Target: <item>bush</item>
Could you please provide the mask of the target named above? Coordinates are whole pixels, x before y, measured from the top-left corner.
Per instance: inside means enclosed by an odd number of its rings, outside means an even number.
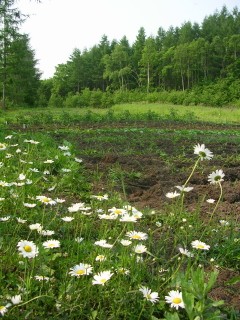
[[[90,104],[90,107],[101,107],[101,105],[103,93],[102,91],[98,89],[99,90],[95,90],[91,91],[89,106]]]

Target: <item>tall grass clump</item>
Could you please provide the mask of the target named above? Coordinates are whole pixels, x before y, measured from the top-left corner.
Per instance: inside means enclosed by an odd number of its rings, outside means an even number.
[[[0,142],[0,204],[1,208],[0,225],[0,251],[1,257],[0,276],[1,282],[0,305],[0,314],[6,319],[168,319],[227,319],[231,313],[231,319],[237,319],[237,313],[225,307],[223,302],[210,299],[210,293],[217,280],[220,265],[222,260],[216,261],[218,241],[216,230],[222,236],[229,233],[229,227],[220,225],[216,218],[217,210],[223,196],[224,172],[220,169],[209,174],[207,181],[219,190],[219,198],[207,200],[212,207],[208,213],[205,222],[201,221],[199,212],[188,212],[184,204],[184,199],[193,188],[190,183],[197,167],[204,162],[212,159],[213,153],[202,144],[197,144],[194,148],[195,161],[187,179],[182,186],[177,186],[175,191],[167,193],[165,200],[169,202],[165,213],[148,210],[140,211],[119,196],[106,193],[92,194],[89,185],[91,178],[84,173],[84,164],[81,159],[75,156],[75,149],[69,142],[63,141],[57,145],[49,136],[25,133],[21,134],[13,133],[6,136],[2,135]],[[236,250],[238,244],[232,240],[232,250]],[[232,228],[232,237],[238,239]]]

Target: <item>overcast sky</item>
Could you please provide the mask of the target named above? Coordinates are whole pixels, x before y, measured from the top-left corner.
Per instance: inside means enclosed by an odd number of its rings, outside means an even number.
[[[29,34],[31,47],[35,50],[36,58],[39,62],[38,67],[43,73],[42,78],[45,79],[53,76],[56,66],[61,63],[66,63],[75,47],[81,50],[85,48],[89,49],[93,46],[99,43],[103,35],[107,35],[109,41],[114,39],[119,40],[125,35],[131,44],[135,41],[137,35],[140,27],[144,27],[147,36],[151,35],[156,36],[159,26],[166,30],[171,26],[180,26],[186,21],[197,22],[200,24],[207,15],[213,14],[216,10],[220,10],[225,4],[230,11],[236,6],[240,9],[240,0],[43,0],[40,4],[35,0],[17,0],[16,5],[22,13],[31,15],[20,28],[21,32]]]

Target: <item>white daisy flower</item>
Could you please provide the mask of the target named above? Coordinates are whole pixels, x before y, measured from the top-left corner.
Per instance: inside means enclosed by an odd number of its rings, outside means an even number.
[[[113,273],[110,272],[112,271],[104,271],[99,273],[95,275],[94,276],[92,282],[93,285],[95,285],[95,284],[104,286],[107,281],[112,277]]]
[[[24,206],[29,208],[33,208],[37,205],[34,203],[23,203]]]
[[[141,219],[143,215],[143,213],[137,210],[134,210],[133,209],[132,214],[136,219]]]
[[[229,226],[230,223],[228,221],[224,220],[219,220],[219,223],[223,226]]]
[[[54,232],[56,231],[50,230],[43,230],[39,229],[38,232],[40,234],[44,236],[51,236],[56,233]]]
[[[213,156],[213,155],[211,151],[207,148],[206,148],[204,144],[197,144],[196,146],[195,144],[194,150],[194,154],[198,155],[199,156],[201,160],[206,160],[204,159],[211,160]]]
[[[172,198],[176,198],[176,197],[180,196],[180,193],[179,193],[175,191],[173,192],[168,192],[166,195],[166,197],[172,199]]]
[[[189,192],[194,189],[192,188],[194,187],[188,187],[184,186],[186,187],[182,186],[176,186],[176,188],[180,190],[182,192]]]
[[[159,299],[158,294],[157,292],[152,292],[151,289],[148,288],[144,286],[142,286],[139,290],[143,295],[146,300],[152,302],[152,303],[156,303]]]
[[[54,163],[54,160],[48,159],[43,162],[46,164],[50,164]]]
[[[63,199],[56,198],[54,201],[56,201],[56,203],[60,203],[60,204],[65,202],[67,200]]]
[[[52,199],[48,197],[44,196],[36,196],[36,199],[40,201],[40,202],[45,204],[46,205],[55,205],[56,203],[57,202]]]
[[[55,185],[52,187],[48,188],[48,191],[53,191],[56,187],[56,185]]]
[[[122,215],[127,213],[126,209],[113,207],[113,208],[108,209],[108,212],[113,213],[111,214]]]
[[[128,274],[130,274],[130,270],[122,267],[121,267],[117,269],[116,268],[116,272],[120,274],[130,275]]]
[[[65,156],[66,156],[70,157],[71,155],[72,154],[68,151],[67,151],[62,154]]]
[[[6,187],[11,186],[11,184],[6,182],[7,181],[0,181],[0,187]]]
[[[18,180],[20,180],[21,181],[26,179],[26,174],[25,176],[22,172],[20,175],[19,173]]]
[[[60,219],[66,222],[72,222],[70,221],[74,220],[74,218],[69,216],[64,216],[66,217],[63,217]]]
[[[16,295],[11,297],[11,301],[13,305],[16,305],[22,302],[22,298],[21,295]]]
[[[210,249],[210,245],[208,245],[205,243],[198,240],[195,240],[194,242],[193,240],[191,244],[193,248],[203,250],[208,250]]]
[[[28,220],[24,219],[17,217],[16,219],[18,223],[22,223],[23,224],[27,222],[27,221]]]
[[[189,257],[193,257],[194,256],[191,252],[184,248],[180,247],[179,250],[181,254]]]
[[[40,281],[48,281],[51,279],[49,277],[40,275],[36,275],[35,277],[34,275],[34,279]]]
[[[111,244],[107,243],[107,241],[105,240],[98,240],[100,241],[96,241],[94,244],[101,247],[107,248],[111,248],[114,246]]]
[[[147,247],[145,245],[139,244],[140,245],[136,245],[133,249],[135,253],[141,254],[147,251]]]
[[[76,157],[74,158],[75,162],[82,163],[84,161],[81,159]]]
[[[7,308],[9,307],[0,305],[0,315],[2,316],[6,315],[4,314],[9,310]]]
[[[127,232],[126,235],[128,237],[131,239],[138,240],[147,240],[148,236],[146,233],[134,231],[129,231],[131,232]]]
[[[138,219],[134,216],[127,213],[125,214],[123,214],[120,219],[119,221],[122,222],[136,222],[137,220]]]
[[[68,151],[69,149],[69,147],[67,146],[62,145],[64,146],[58,146],[59,149],[63,151]]]
[[[211,173],[210,175],[209,173],[208,180],[210,183],[211,184],[216,184],[225,180],[223,178],[225,175],[222,170],[221,168],[220,170],[216,170],[216,171]]]
[[[8,159],[12,157],[13,157],[13,155],[8,153],[7,153],[5,157],[7,159]]]
[[[60,241],[51,239],[52,240],[48,240],[44,242],[42,243],[44,244],[42,244],[45,249],[49,249],[56,248],[60,247]]]
[[[32,140],[29,140],[25,139],[24,142],[36,145],[40,143],[40,142],[30,139]]]
[[[7,144],[4,143],[0,143],[0,151],[6,150],[7,148]]]
[[[72,206],[68,207],[68,212],[69,212],[71,213],[80,211],[81,209],[85,207],[85,203],[80,203],[82,202],[78,203],[72,204]]]
[[[102,220],[115,220],[119,217],[117,216],[119,215],[113,214],[112,213],[108,215],[106,214],[99,214],[98,217]]]
[[[90,197],[96,199],[100,201],[108,200],[108,195],[106,194],[102,195],[93,195]]]
[[[215,199],[208,199],[205,201],[211,204],[213,204],[215,201]]]
[[[38,249],[36,245],[31,241],[23,240],[22,240],[18,242],[17,246],[20,253],[24,258],[33,258],[37,256],[38,254]]]
[[[5,222],[9,220],[10,218],[10,216],[5,216],[7,217],[2,217],[0,218],[0,222]]]
[[[40,223],[37,223],[29,225],[30,230],[39,230],[37,231],[42,230],[43,227],[42,226]]]
[[[82,263],[81,263],[77,265],[76,265],[72,268],[69,269],[72,270],[68,273],[72,276],[74,276],[79,277],[84,275],[88,275],[92,273],[92,269],[93,269],[91,265]]]
[[[120,239],[120,243],[124,246],[128,246],[131,245],[132,241],[123,239],[121,241]]]
[[[98,255],[95,259],[96,261],[100,261],[101,262],[106,261],[106,256],[102,255]]]
[[[29,168],[29,171],[36,173],[38,173],[40,171],[36,168]]]
[[[170,304],[171,308],[174,308],[178,310],[179,306],[180,308],[184,308],[185,306],[182,297],[182,292],[180,292],[177,290],[171,290],[168,294],[168,296],[165,296],[165,298],[166,302]]]

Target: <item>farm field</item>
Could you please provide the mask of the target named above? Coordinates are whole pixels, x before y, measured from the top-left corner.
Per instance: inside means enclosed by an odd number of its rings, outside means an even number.
[[[6,150],[1,150],[2,178],[0,180],[7,182],[27,176],[33,183],[13,191],[2,188],[0,197],[5,198],[1,203],[1,254],[4,257],[1,271],[1,305],[8,302],[6,296],[11,293],[22,296],[19,304],[8,305],[4,318],[32,319],[40,315],[39,319],[76,319],[80,313],[82,319],[238,319],[239,311],[240,282],[239,282],[240,250],[239,250],[239,220],[240,220],[240,128],[238,125],[188,121],[152,120],[91,123],[90,121],[75,123],[29,123],[24,127],[21,123],[6,125],[1,132],[1,143],[7,145]],[[125,233],[138,230],[147,235],[140,243],[148,248],[141,253],[129,254],[137,248],[117,247]],[[142,213],[141,218],[124,222],[104,220],[99,214],[108,214],[127,205]],[[40,249],[37,257],[23,259],[23,268],[15,267],[19,262],[16,244],[23,239],[35,242]],[[41,248],[41,243],[46,240],[41,232],[28,231],[26,225],[40,223],[44,227],[55,231],[54,236],[46,239],[59,240],[62,244],[46,251]],[[185,306],[169,306],[164,299],[171,290],[183,290]],[[89,279],[93,268],[96,281],[97,272],[107,270],[112,273],[105,285],[92,285]],[[15,225],[12,232],[3,217],[27,219],[23,229]],[[201,153],[194,153],[197,144],[203,144],[212,152],[213,157],[201,160]],[[81,262],[89,263],[89,271],[83,280],[73,267]],[[64,199],[65,203],[54,205],[38,204],[40,194],[54,201],[54,199]],[[220,182],[209,183],[209,175],[217,170],[222,170],[224,174]],[[191,248],[191,244],[196,239],[203,241],[211,247],[202,250]],[[99,250],[92,243],[106,239],[116,250],[102,247]],[[36,274],[54,279],[46,284],[42,280],[38,286],[32,279]],[[193,188],[190,192],[180,192],[178,197],[172,196],[178,185]],[[159,294],[155,301],[143,288],[150,288]],[[75,219],[70,224],[58,220],[67,215]],[[37,203],[36,209],[25,208],[22,203]],[[85,203],[84,209],[73,210],[74,204]],[[189,255],[179,253],[179,248],[186,248]],[[120,278],[117,269],[121,269],[125,278]],[[202,281],[209,284],[209,289],[205,291]],[[92,214],[84,215],[90,206]],[[83,238],[78,244],[74,238]],[[135,213],[129,209],[129,217]],[[16,278],[8,274],[14,271]],[[14,258],[10,259],[9,252],[12,252]],[[96,261],[101,254],[102,262]],[[136,260],[144,259],[136,264]]]

